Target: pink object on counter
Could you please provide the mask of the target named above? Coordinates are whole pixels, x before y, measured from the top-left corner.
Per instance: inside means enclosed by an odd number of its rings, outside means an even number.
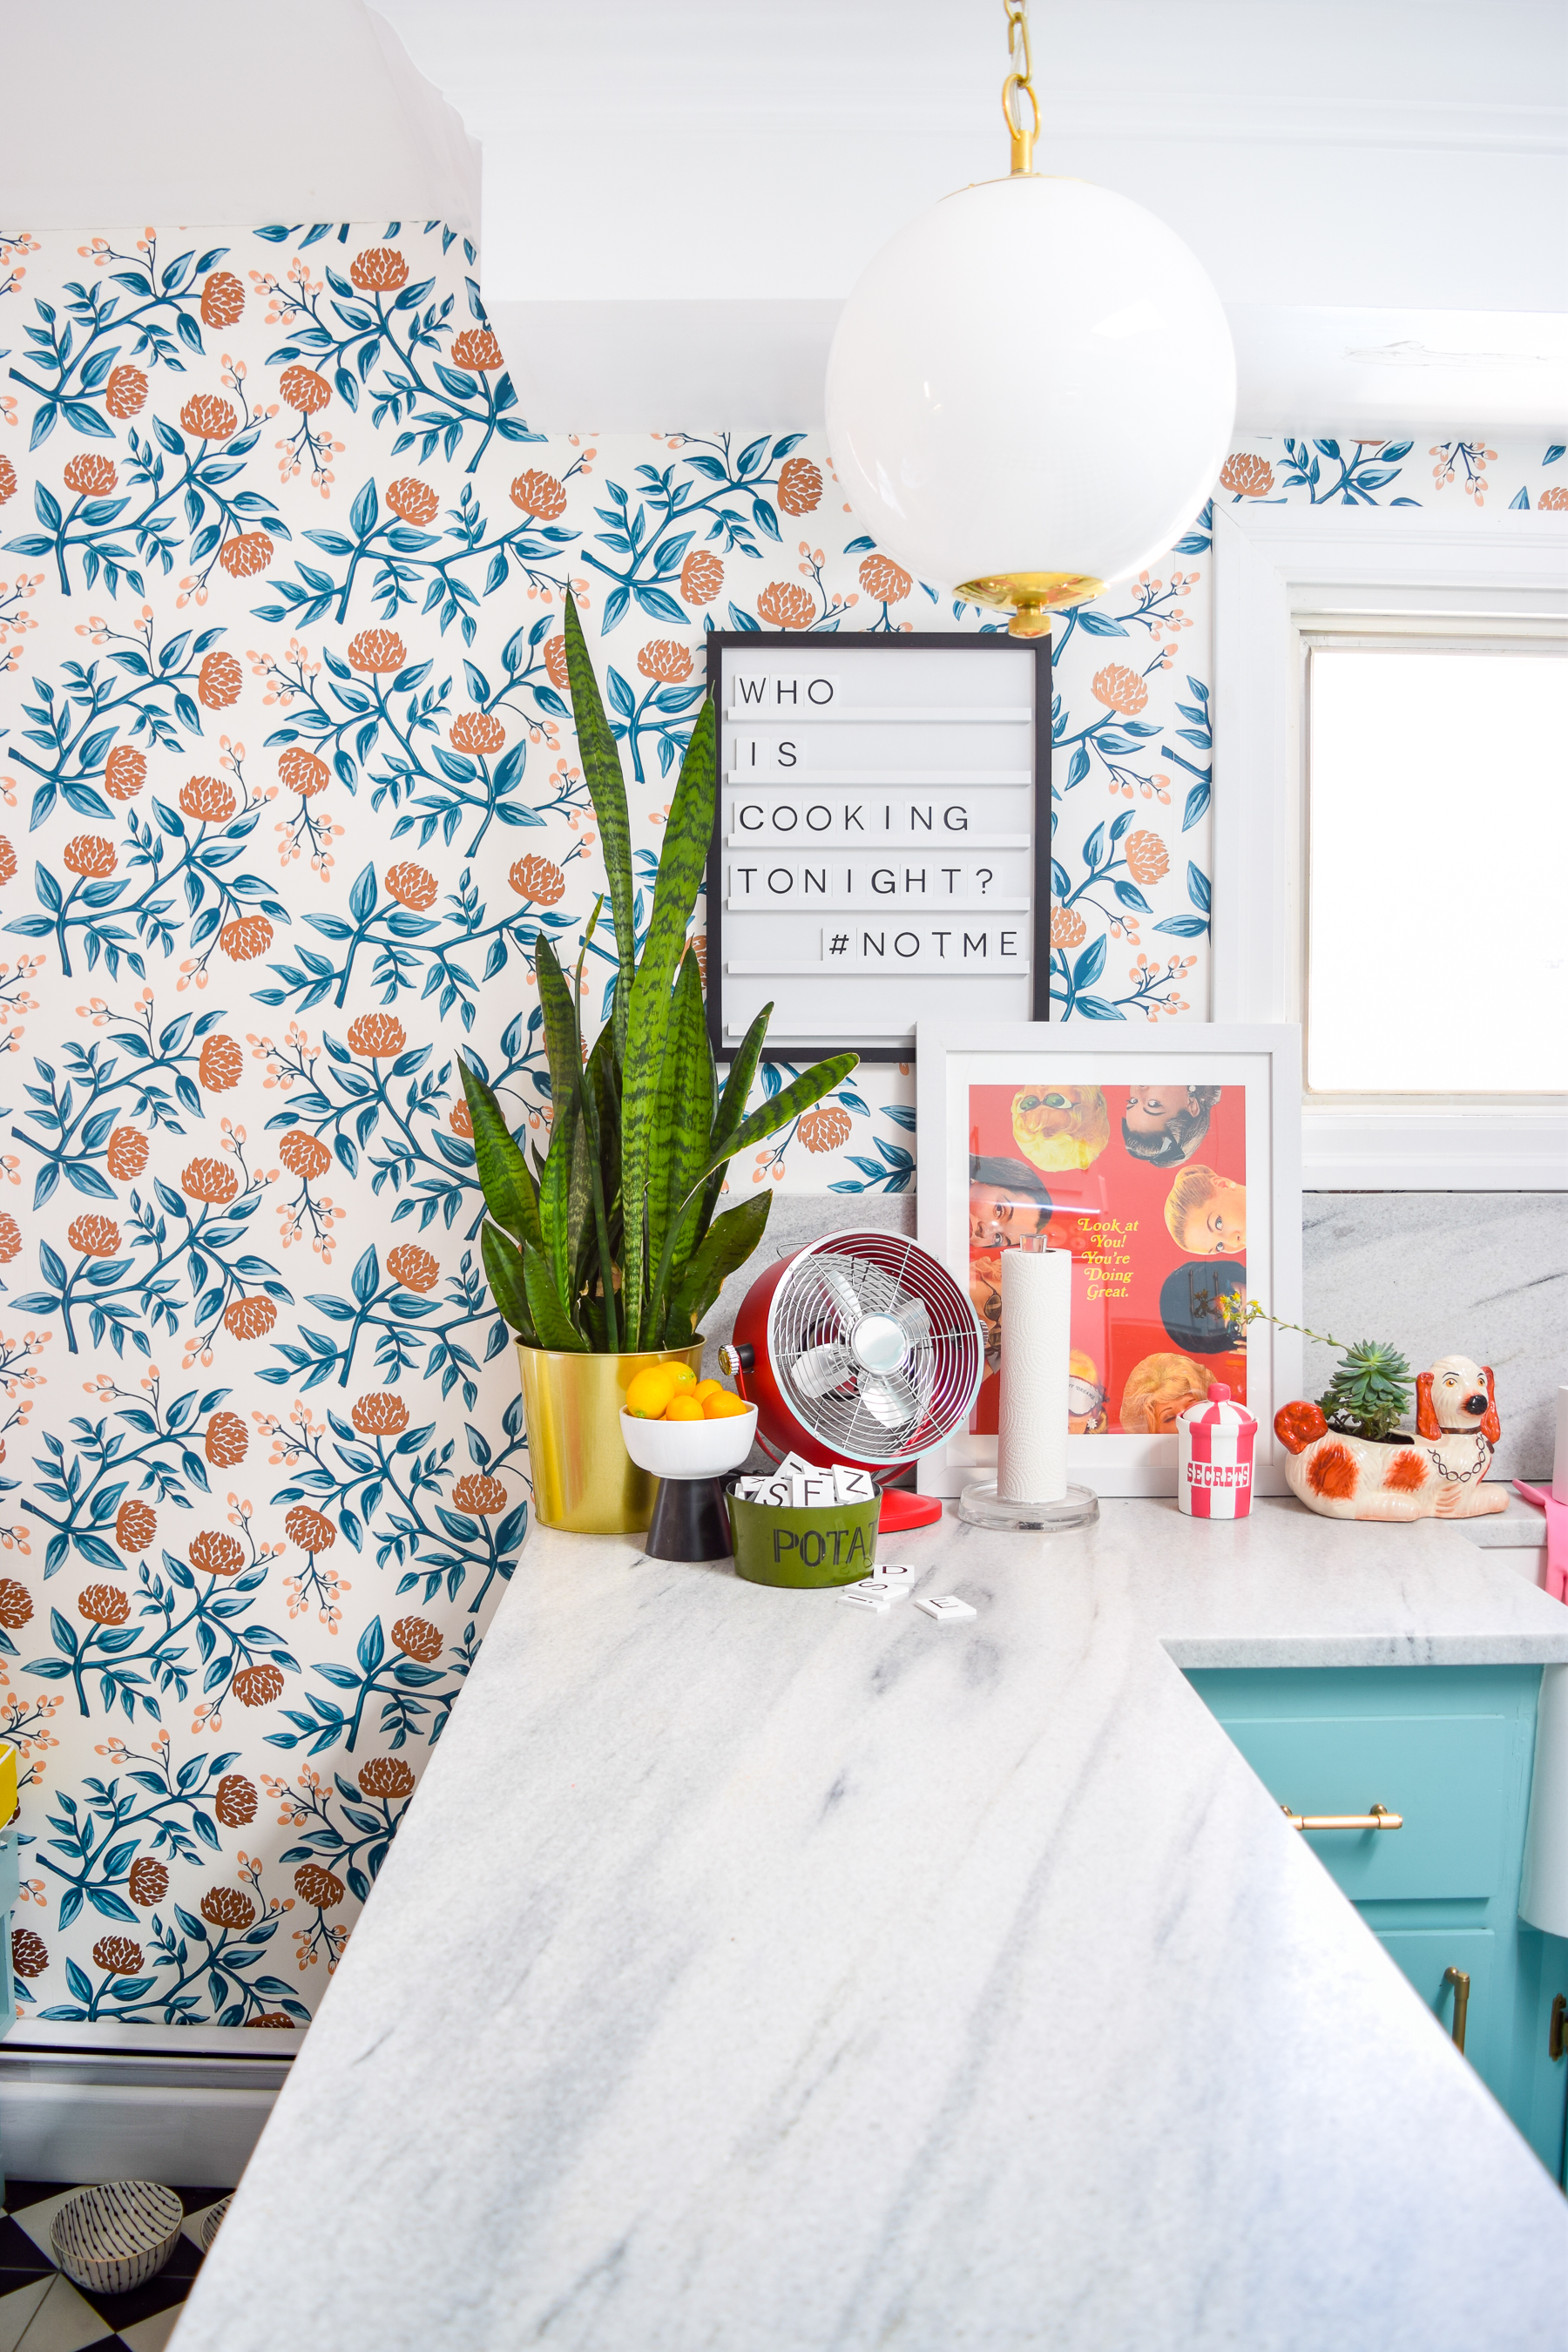
[[[1542,1507],[1544,1513],[1547,1556],[1546,1571],[1546,1590],[1551,1596],[1568,1602],[1568,1504],[1558,1500],[1551,1491],[1515,1480],[1515,1490],[1526,1500]]]
[[[1200,1517],[1233,1519],[1249,1515],[1252,1495],[1253,1453],[1258,1425],[1256,1417],[1232,1398],[1229,1386],[1218,1382],[1209,1385],[1206,1402],[1191,1408],[1178,1418],[1178,1507],[1183,1513]]]

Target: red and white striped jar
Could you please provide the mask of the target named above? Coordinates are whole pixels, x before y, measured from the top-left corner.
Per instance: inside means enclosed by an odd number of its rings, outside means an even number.
[[[1209,1386],[1205,1403],[1193,1406],[1178,1419],[1178,1505],[1184,1514],[1213,1519],[1235,1519],[1249,1515],[1252,1496],[1253,1454],[1258,1422],[1244,1405],[1233,1401],[1227,1385],[1216,1382]]]

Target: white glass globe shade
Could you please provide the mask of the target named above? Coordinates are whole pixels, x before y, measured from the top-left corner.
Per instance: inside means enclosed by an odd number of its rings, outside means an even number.
[[[1219,297],[1194,255],[1163,222],[1121,194],[1073,179],[1020,174],[963,189],[909,225],[870,262],[848,298],[832,344],[826,387],[826,428],[834,467],[852,507],[881,545],[923,580],[950,588],[1009,575],[1064,575],[1068,584],[1035,601],[1068,604],[1144,567],[1180,535],[1210,494],[1232,436],[1236,384],[1234,352]]]

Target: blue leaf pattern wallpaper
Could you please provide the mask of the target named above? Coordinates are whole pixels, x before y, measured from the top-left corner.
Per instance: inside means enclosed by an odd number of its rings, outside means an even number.
[[[437,223],[0,236],[0,1727],[23,1752],[23,1892],[11,1955],[24,2017],[294,2030],[317,2003],[520,1554],[530,1496],[514,1359],[479,1268],[479,1209],[456,1056],[468,1052],[538,1139],[551,1116],[531,947],[541,928],[574,955],[603,877],[564,688],[563,597],[576,594],[624,755],[645,908],[710,627],[821,633],[995,625],[909,577],[848,512],[819,434],[540,435],[522,418],[463,242]],[[1205,1017],[1208,980],[1210,508],[1155,567],[1058,624],[1052,996],[1058,1017],[1122,1022]],[[1215,485],[1216,500],[1568,507],[1563,448],[1279,438],[1241,444]],[[869,1066],[730,1173],[729,1185],[897,1194],[915,1181],[912,1072]],[[592,1024],[613,966],[599,936],[588,945]]]

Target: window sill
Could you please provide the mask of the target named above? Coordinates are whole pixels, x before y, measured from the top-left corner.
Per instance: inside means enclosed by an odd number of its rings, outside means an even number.
[[[1475,1103],[1354,1106],[1307,1103],[1302,1111],[1302,1186],[1304,1191],[1408,1190],[1548,1192],[1568,1190],[1568,1103],[1504,1104],[1479,1109]]]

